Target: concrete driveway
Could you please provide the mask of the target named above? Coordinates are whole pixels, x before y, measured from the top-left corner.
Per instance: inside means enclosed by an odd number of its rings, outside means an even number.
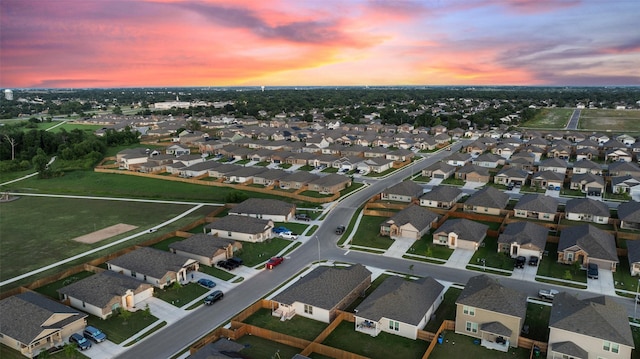
[[[432,178],[427,184],[427,185],[432,186],[437,186],[441,184],[443,180],[444,179],[438,178]]]
[[[485,185],[486,185],[486,183],[480,182],[473,182],[467,181],[469,182],[465,182],[464,187],[463,185],[462,189],[474,189],[479,188]]]
[[[598,279],[588,279],[587,281],[588,291],[602,294],[607,295],[615,295],[615,291],[613,275],[611,270],[604,269],[600,268],[598,272]]]

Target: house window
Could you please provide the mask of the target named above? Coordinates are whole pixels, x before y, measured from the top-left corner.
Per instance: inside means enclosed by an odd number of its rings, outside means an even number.
[[[548,214],[544,214],[543,217],[545,219],[549,219],[550,217],[550,215]]]
[[[131,271],[131,275],[132,277],[136,277],[137,275],[137,273],[135,271]]]
[[[478,324],[476,323],[467,321],[466,324],[466,331],[472,333],[477,333],[478,331]]]
[[[568,261],[572,262],[573,260],[573,255],[575,255],[571,252],[570,252],[566,254],[567,261]]]
[[[399,322],[391,320],[389,322],[389,329],[392,330],[399,331]]]
[[[609,351],[613,353],[619,353],[619,344],[613,343],[609,341],[604,341],[603,344],[603,350],[605,351]]]
[[[313,307],[309,305],[306,305],[305,303],[304,308],[304,313],[308,314],[313,315]]]
[[[447,242],[447,238],[449,237],[440,235],[439,237],[438,235],[438,242],[441,244],[446,244]]]
[[[466,315],[475,316],[475,307],[463,306],[463,313]]]

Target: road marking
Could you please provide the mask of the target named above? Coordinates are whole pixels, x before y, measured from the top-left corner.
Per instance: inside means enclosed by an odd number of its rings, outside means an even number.
[[[349,254],[350,250],[348,250],[343,254],[345,255]]]

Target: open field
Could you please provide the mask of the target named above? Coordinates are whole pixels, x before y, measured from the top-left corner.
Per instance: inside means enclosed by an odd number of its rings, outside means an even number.
[[[22,197],[17,200],[0,204],[0,243],[2,247],[0,254],[0,279],[4,280],[103,245],[138,232],[130,231],[93,244],[79,243],[71,239],[120,223],[127,223],[145,229],[161,223],[191,208],[189,205],[183,205],[112,201],[37,197]],[[205,206],[203,211],[196,211],[189,216],[189,223],[213,211],[213,207]],[[157,236],[158,232],[133,239],[138,243]],[[107,250],[109,252],[132,245],[133,243],[126,243]],[[93,254],[92,259],[100,256]],[[180,226],[187,224],[182,222]]]
[[[640,132],[640,110],[617,110],[595,109],[593,110],[582,110],[578,126],[578,128],[582,130],[605,131],[620,133],[627,133]]]
[[[552,129],[563,129],[568,122],[574,109],[560,108],[545,108],[540,110],[536,116],[531,120],[521,124],[521,127],[531,128]]]

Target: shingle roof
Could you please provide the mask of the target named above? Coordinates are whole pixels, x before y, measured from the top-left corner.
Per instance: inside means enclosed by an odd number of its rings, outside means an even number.
[[[441,232],[449,233],[453,232],[458,235],[459,239],[476,242],[480,242],[486,235],[489,226],[487,225],[462,218],[447,219],[434,233],[443,233]]]
[[[640,262],[640,240],[627,240],[626,242],[628,253],[628,255],[627,255],[630,266],[634,263],[639,262]]]
[[[332,186],[349,182],[351,180],[349,177],[335,173],[332,173],[321,177],[315,180],[310,182],[311,185],[326,186]]]
[[[371,272],[361,264],[356,264],[349,267],[342,268],[322,266],[315,269],[294,283],[282,292],[276,295],[273,300],[281,303],[290,304],[298,302],[329,310],[333,308],[337,305],[352,291],[359,285],[371,276]]]
[[[437,162],[425,168],[424,170],[429,171],[433,171],[440,170],[443,172],[449,172],[454,171],[456,167],[448,164],[445,162]]]
[[[163,276],[168,272],[178,272],[189,260],[184,257],[164,251],[148,247],[142,247],[106,262],[117,266],[134,271],[141,274],[148,275],[155,278],[159,278]]]
[[[565,213],[574,213],[587,214],[594,215],[602,217],[610,217],[610,212],[608,206],[604,202],[598,201],[588,198],[575,198],[567,201],[565,208]]]
[[[540,178],[553,181],[563,181],[565,177],[565,173],[554,172],[552,171],[546,170],[544,171],[540,171],[533,174],[532,179],[536,179]]]
[[[384,223],[388,224],[392,223],[401,226],[410,223],[419,231],[430,228],[432,222],[438,218],[437,214],[423,207],[413,204],[400,211]]]
[[[598,164],[588,159],[585,158],[581,160],[574,163],[574,169],[576,168],[595,169],[601,170],[602,169],[601,165]]]
[[[573,183],[586,183],[586,184],[595,182],[603,186],[604,186],[604,178],[601,176],[593,174],[590,172],[580,174],[576,174],[572,176],[571,181]]]
[[[503,336],[508,337],[510,337],[513,331],[501,323],[496,321],[492,321],[492,322],[483,323],[480,328],[480,330],[486,332]]]
[[[122,297],[129,290],[136,292],[140,289],[145,289],[153,287],[149,284],[141,281],[129,276],[110,271],[104,271],[81,280],[59,289],[58,292],[101,308],[108,304],[114,297]]]
[[[630,222],[640,222],[640,203],[633,201],[629,201],[620,204],[617,209],[617,215],[620,220]]]
[[[465,203],[465,206],[479,206],[491,208],[495,208],[504,209],[509,201],[509,195],[491,186],[487,186],[473,194],[469,198]]]
[[[471,160],[471,155],[467,153],[464,153],[456,152],[452,154],[445,158],[445,161],[467,161]]]
[[[442,186],[436,186],[431,189],[431,191],[427,192],[420,197],[422,199],[435,201],[448,202],[456,199],[459,195],[463,193],[462,190],[457,187],[444,185]]]
[[[459,173],[466,173],[466,174],[475,172],[482,176],[488,176],[490,175],[489,170],[488,168],[476,165],[477,164],[468,163],[461,167],[456,171]]]
[[[222,217],[215,221],[206,225],[204,229],[211,230],[227,231],[250,234],[256,234],[263,233],[270,226],[270,221],[252,217],[236,215],[227,215],[229,216]]]
[[[508,167],[510,168],[505,168],[500,171],[497,175],[498,176],[514,177],[521,178],[526,178],[529,176],[528,172],[523,170],[516,167]]]
[[[72,322],[85,318],[87,315],[60,303],[43,296],[34,292],[25,292],[20,294],[8,297],[0,301],[0,332],[4,335],[15,339],[27,345],[38,339],[44,330],[48,329],[53,330],[58,330]],[[63,318],[55,322],[49,322],[45,327],[44,323],[50,319],[55,313],[61,313],[65,314]]]
[[[588,359],[588,352],[580,347],[576,344],[572,342],[568,341],[563,342],[551,343],[551,350],[555,352],[565,354],[571,357],[579,359]]]
[[[215,255],[215,253],[222,249],[227,248],[229,245],[234,243],[234,240],[223,238],[222,237],[205,234],[195,234],[181,241],[170,243],[169,248],[193,254],[205,256],[210,258]]]
[[[514,208],[516,210],[523,210],[539,212],[544,213],[556,213],[559,203],[557,199],[553,197],[540,194],[524,194],[516,204]]]
[[[274,199],[250,198],[237,205],[228,212],[231,214],[252,214],[275,215],[286,215],[293,212],[296,207],[294,204]]]
[[[502,286],[497,280],[485,275],[481,275],[470,278],[465,287],[457,299],[456,304],[466,305],[485,310],[509,315],[524,319],[526,314],[527,300],[526,295],[513,289]]]
[[[443,290],[444,286],[431,277],[425,277],[414,281],[405,279],[404,277],[393,276],[385,279],[355,310],[357,316],[373,320],[378,321],[384,317],[390,319],[413,325],[417,325],[422,319],[429,309],[434,303]]]
[[[515,242],[519,244],[523,247],[529,249],[544,250],[547,241],[548,229],[544,227],[531,222],[526,222],[512,222],[507,225],[504,232],[498,236],[498,243],[513,243]]]
[[[559,292],[554,299],[549,321],[549,327],[556,328],[583,335],[629,346],[634,347],[634,343],[628,319],[627,310],[611,298],[606,296],[599,296],[580,300],[573,296],[565,292]]]
[[[539,166],[544,167],[552,167],[567,168],[568,165],[566,161],[559,158],[554,157],[546,159],[540,162]]]
[[[399,195],[406,196],[414,197],[418,197],[422,195],[423,191],[423,187],[416,183],[412,181],[408,180],[409,181],[404,181],[394,185],[384,190],[383,193]]]
[[[586,251],[589,256],[597,259],[610,260],[615,262],[619,262],[617,255],[615,240],[613,235],[605,231],[599,229],[589,224],[569,227],[562,229],[560,236],[558,247],[558,251],[563,251],[572,246],[577,245],[581,248]]]

